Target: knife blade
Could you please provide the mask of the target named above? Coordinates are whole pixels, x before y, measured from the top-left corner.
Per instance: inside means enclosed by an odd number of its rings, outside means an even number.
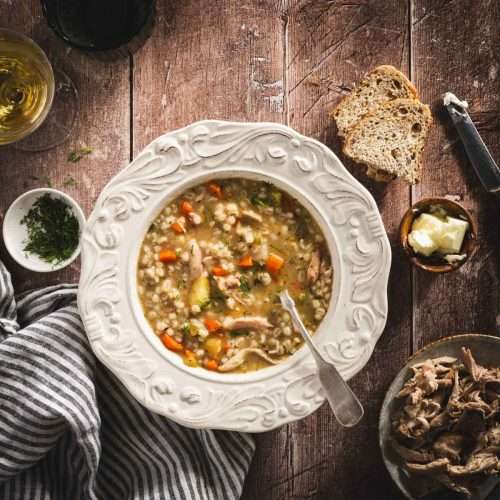
[[[500,195],[500,169],[494,160],[492,156],[471,119],[467,111],[468,106],[467,102],[459,100],[453,93],[447,92],[443,97],[443,103],[447,110],[458,133],[463,144],[468,157],[476,173],[485,189],[490,192],[495,194]]]

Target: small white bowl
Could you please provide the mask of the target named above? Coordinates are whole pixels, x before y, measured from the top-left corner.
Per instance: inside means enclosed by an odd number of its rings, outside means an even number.
[[[26,192],[17,198],[10,206],[5,215],[3,223],[3,238],[7,249],[12,258],[24,268],[37,272],[50,272],[62,269],[70,264],[77,258],[80,253],[80,242],[71,256],[67,259],[57,264],[51,264],[40,259],[37,255],[25,252],[23,248],[27,239],[27,229],[25,224],[21,224],[21,221],[39,197],[47,193],[51,194],[54,197],[62,199],[70,206],[73,213],[78,220],[80,229],[80,237],[85,221],[85,217],[81,208],[74,199],[62,192],[54,189],[46,188],[40,188],[32,190]]]

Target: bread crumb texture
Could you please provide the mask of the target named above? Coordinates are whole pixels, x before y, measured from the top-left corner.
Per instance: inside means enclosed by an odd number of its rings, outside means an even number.
[[[419,181],[421,176],[421,155],[432,120],[431,112],[428,106],[415,99],[396,99],[385,104],[363,118],[356,124],[347,137],[344,144],[344,153],[356,161],[367,165],[370,170],[382,171],[390,176],[400,177],[413,184]]]
[[[376,68],[365,76],[356,89],[342,100],[331,114],[336,122],[339,134],[343,139],[343,152],[355,161],[367,165],[367,175],[380,182],[388,182],[396,177],[402,178],[413,184],[420,180],[422,167],[421,155],[432,120],[431,112],[428,106],[420,102],[415,87],[402,73],[392,66],[384,65]]]
[[[371,72],[367,74],[358,86],[354,89],[352,93],[345,97],[333,111],[333,117],[337,124],[338,132],[341,137],[345,137],[351,128],[364,116],[388,101],[400,98],[417,98],[417,93],[415,88],[411,82],[402,73],[392,66],[384,65],[376,68]]]

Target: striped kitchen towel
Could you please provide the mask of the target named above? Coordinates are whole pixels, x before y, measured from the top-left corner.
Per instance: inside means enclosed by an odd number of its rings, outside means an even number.
[[[76,286],[60,285],[26,293],[15,298],[10,276],[0,261],[0,499],[72,500],[179,499],[218,500],[239,498],[255,447],[253,439],[246,434],[183,428],[166,418],[150,412],[133,399],[116,378],[94,358],[82,326],[76,306]]]

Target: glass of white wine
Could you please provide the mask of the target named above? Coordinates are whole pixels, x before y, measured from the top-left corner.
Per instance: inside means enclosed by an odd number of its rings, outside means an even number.
[[[55,79],[51,64],[42,49],[33,41],[22,34],[5,29],[0,29],[0,146],[10,144],[26,137],[36,130],[43,122],[49,113],[54,99],[55,89]]]

